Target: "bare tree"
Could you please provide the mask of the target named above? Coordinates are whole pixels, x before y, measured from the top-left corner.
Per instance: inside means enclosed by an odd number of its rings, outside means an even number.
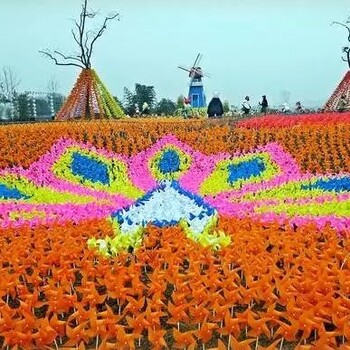
[[[332,22],[332,25],[337,24],[335,25],[339,25],[343,27],[347,30],[348,34],[347,41],[348,39],[349,45],[350,43],[350,25],[349,27],[350,21],[350,16],[345,23],[338,22],[336,21]],[[342,60],[348,63],[348,67],[350,68],[350,47],[348,46],[344,46],[342,49],[342,51],[345,55],[345,57],[342,57]]]
[[[17,75],[12,68],[7,66],[8,67],[3,67],[0,73],[0,94],[2,94],[6,99],[10,99],[15,93],[17,89],[20,84],[20,80]]]
[[[59,51],[41,50],[40,52],[54,61],[56,65],[65,66],[76,66],[85,69],[91,68],[91,59],[95,43],[103,34],[107,27],[108,22],[114,19],[120,20],[120,14],[115,13],[105,17],[102,24],[98,30],[87,30],[87,20],[96,18],[97,12],[88,8],[88,0],[83,0],[82,9],[78,21],[74,19],[74,27],[71,31],[74,41],[79,48],[78,53],[66,55]]]

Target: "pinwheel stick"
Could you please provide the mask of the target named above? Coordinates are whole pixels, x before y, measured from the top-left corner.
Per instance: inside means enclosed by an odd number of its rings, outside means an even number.
[[[107,27],[108,22],[115,19],[120,20],[120,16],[119,13],[114,13],[105,17],[101,26],[96,30],[87,30],[87,21],[95,18],[98,12],[93,10],[88,9],[88,0],[83,0],[82,9],[78,21],[74,19],[74,28],[71,29],[71,33],[74,41],[78,48],[78,53],[66,55],[61,52],[56,50],[52,51],[48,49],[38,51],[42,54],[54,61],[56,65],[63,66],[75,66],[83,69],[87,69],[91,68],[91,59],[94,48],[94,46],[99,38],[103,35]]]

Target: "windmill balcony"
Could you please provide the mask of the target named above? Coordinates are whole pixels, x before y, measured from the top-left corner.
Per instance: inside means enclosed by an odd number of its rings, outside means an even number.
[[[192,81],[191,84],[191,86],[203,86],[203,82],[201,81]]]

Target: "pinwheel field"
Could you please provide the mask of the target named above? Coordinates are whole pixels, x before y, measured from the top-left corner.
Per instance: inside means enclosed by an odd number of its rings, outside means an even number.
[[[6,349],[350,349],[350,140],[349,136],[350,114],[325,113],[299,116],[268,116],[244,121],[161,119],[75,121],[1,125],[0,130],[0,347]]]

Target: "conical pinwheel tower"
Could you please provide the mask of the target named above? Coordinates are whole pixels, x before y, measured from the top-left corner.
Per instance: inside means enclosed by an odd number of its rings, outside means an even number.
[[[66,101],[57,115],[55,119],[57,120],[88,119],[106,119],[121,118],[125,116],[121,108],[107,89],[93,69],[86,68],[81,71],[75,85]]]
[[[340,98],[345,95],[346,100],[350,102],[350,70],[346,72],[346,73],[342,80],[326,103],[324,107],[325,112],[326,111],[336,111],[339,103]]]

